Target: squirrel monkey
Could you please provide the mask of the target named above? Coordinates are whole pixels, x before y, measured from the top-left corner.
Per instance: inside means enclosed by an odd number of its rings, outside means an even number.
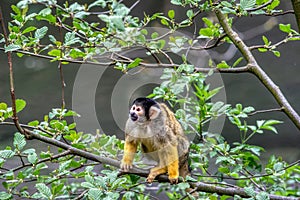
[[[129,118],[127,121],[125,129],[125,139],[124,154],[120,168],[124,171],[128,171],[132,168],[134,156],[137,150],[138,145],[141,145],[141,150],[148,157],[158,163],[157,167],[152,168],[146,180],[148,183],[152,183],[156,176],[161,174],[168,173],[168,177],[171,184],[177,184],[179,176],[185,177],[190,173],[188,165],[189,141],[185,135],[180,124],[176,119],[173,112],[163,103],[157,103],[155,100],[147,98],[137,98],[132,105],[129,112]]]

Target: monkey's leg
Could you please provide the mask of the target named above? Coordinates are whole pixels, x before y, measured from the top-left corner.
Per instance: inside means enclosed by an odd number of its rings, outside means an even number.
[[[150,172],[146,180],[148,183],[152,183],[154,181],[155,177],[161,174],[163,174],[167,172],[167,165],[165,163],[165,156],[163,152],[158,151],[155,155],[158,157],[158,166],[157,166],[153,168],[151,168]]]
[[[157,176],[161,174],[163,174],[167,172],[167,167],[164,167],[158,166],[156,167],[155,167],[151,169],[149,174],[146,180],[146,182],[151,183],[153,182],[156,177]]]
[[[137,144],[134,142],[130,142],[125,140],[124,151],[123,159],[122,159],[120,168],[126,172],[130,170],[132,168],[132,164],[133,162],[134,156],[137,150]]]
[[[167,165],[168,177],[171,184],[176,184],[178,183],[179,171],[179,161],[177,147],[175,146],[170,146],[167,152],[168,152],[167,155],[166,159],[167,161]]]

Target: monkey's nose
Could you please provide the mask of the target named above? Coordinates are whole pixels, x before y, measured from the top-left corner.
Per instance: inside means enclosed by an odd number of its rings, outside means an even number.
[[[132,121],[136,121],[138,118],[137,114],[133,112],[131,114],[130,112],[130,117]]]

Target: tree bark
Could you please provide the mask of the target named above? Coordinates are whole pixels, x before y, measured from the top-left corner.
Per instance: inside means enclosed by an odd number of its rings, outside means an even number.
[[[292,2],[293,7],[297,23],[298,27],[298,33],[300,30],[300,0],[291,0]]]

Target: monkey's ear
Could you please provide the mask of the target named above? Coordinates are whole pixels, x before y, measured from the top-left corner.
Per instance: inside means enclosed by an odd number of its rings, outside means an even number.
[[[161,111],[161,109],[155,106],[151,106],[149,110],[149,116],[150,120],[152,120],[158,117]]]

